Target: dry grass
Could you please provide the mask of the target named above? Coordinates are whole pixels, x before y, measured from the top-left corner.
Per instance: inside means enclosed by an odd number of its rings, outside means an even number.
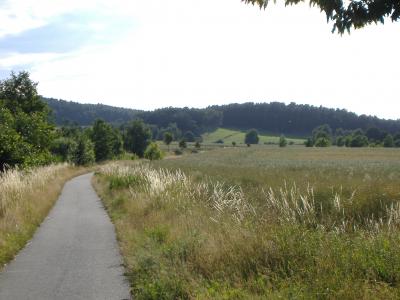
[[[224,150],[189,156],[176,160],[151,163],[113,164],[104,166],[95,178],[95,185],[116,225],[118,236],[130,277],[135,299],[289,299],[398,299],[400,295],[400,218],[399,152],[368,149],[345,153],[342,149],[298,149],[298,153],[291,149],[279,150],[267,149]]]
[[[0,268],[14,257],[17,252],[21,249],[32,236],[36,228],[43,220],[46,216],[56,200],[65,182],[78,174],[85,172],[83,168],[75,168],[65,164],[59,164],[27,170],[9,170],[0,175]]]

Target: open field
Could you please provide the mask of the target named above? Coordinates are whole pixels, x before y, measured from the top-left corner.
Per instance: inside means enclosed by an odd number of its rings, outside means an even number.
[[[103,166],[95,181],[95,185],[114,221],[135,297],[139,299],[169,299],[173,298],[224,299],[399,299],[400,292],[400,151],[396,149],[357,149],[288,147],[283,149],[268,147],[234,148],[219,149],[156,162],[121,162]]]
[[[47,215],[57,198],[65,182],[69,179],[81,173],[85,172],[85,168],[75,168],[65,164],[60,164],[43,167],[40,167],[29,170],[10,170],[0,175],[0,269],[17,254],[18,251],[24,247],[26,243],[33,235],[36,229]]]
[[[240,144],[244,144],[245,137],[246,131],[233,130],[224,128],[219,128],[213,132],[204,134],[202,135],[203,141],[206,144],[214,143],[219,140],[222,140],[225,144],[229,145],[235,142],[239,145]],[[268,144],[278,144],[279,140],[279,136],[271,136],[260,134],[259,137],[260,141],[258,142],[261,144],[267,143]],[[287,138],[288,142],[292,141],[293,143],[298,144],[303,144],[304,140],[302,139],[297,139]]]

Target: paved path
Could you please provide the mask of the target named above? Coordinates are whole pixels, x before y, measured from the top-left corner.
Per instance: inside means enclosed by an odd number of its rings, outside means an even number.
[[[100,202],[90,183],[92,173],[74,178],[66,184],[58,201],[31,241],[3,271],[0,275],[0,300],[21,300],[30,299],[34,300],[91,299],[101,299],[114,300],[129,299],[129,287],[123,275],[122,262],[116,242],[114,228]]]

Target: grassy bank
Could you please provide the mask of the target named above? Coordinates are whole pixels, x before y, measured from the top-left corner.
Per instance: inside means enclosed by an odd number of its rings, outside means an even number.
[[[224,149],[153,163],[112,164],[103,167],[95,180],[95,184],[115,224],[134,294],[137,299],[169,299],[173,298],[222,299],[398,299],[400,295],[400,201],[400,151],[384,149],[295,149]]]
[[[85,171],[82,169],[74,168],[64,164],[37,168],[30,170],[10,170],[0,175],[0,270],[5,263],[11,260],[33,235],[36,229],[47,215],[49,211],[57,199],[65,182],[69,179]]]

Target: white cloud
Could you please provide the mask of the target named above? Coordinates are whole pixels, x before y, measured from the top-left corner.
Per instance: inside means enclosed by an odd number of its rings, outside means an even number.
[[[140,0],[92,1],[32,1],[51,5],[45,15],[50,16],[78,9],[90,9],[96,1],[100,10],[111,18],[130,17],[135,25],[125,35],[122,39],[105,46],[92,45],[69,55],[44,59],[32,57],[32,75],[38,82],[41,94],[54,97],[146,109],[168,106],[192,106],[203,107],[212,104],[247,101],[291,101],[344,108],[361,113],[376,114],[383,117],[399,118],[397,112],[399,108],[396,85],[400,74],[400,63],[396,58],[400,50],[398,39],[399,24],[386,24],[382,26],[373,26],[342,36],[330,33],[332,25],[326,23],[325,16],[317,9],[302,5],[284,8],[282,4],[272,5],[265,11],[244,4],[238,0],[168,0],[144,1]],[[65,3],[63,8],[56,7],[52,2]],[[92,24],[101,30],[102,23]]]

